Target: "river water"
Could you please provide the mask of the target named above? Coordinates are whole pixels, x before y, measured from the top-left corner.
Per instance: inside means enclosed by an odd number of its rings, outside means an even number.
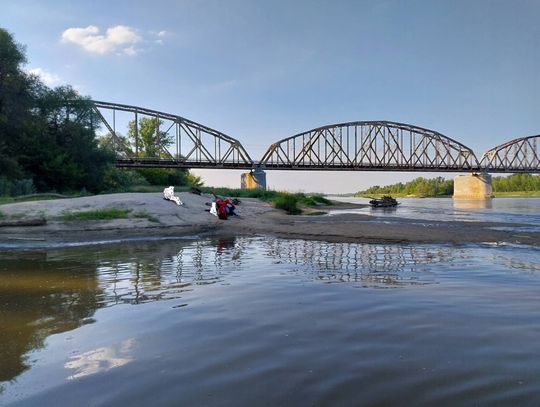
[[[243,405],[539,405],[540,394],[540,252],[528,246],[333,243],[263,237],[211,238],[136,242],[67,248],[7,249],[0,251],[0,405],[179,405],[200,406]],[[457,209],[445,201],[432,202],[440,216],[458,216],[474,221],[475,215],[519,219],[538,219],[539,200],[522,200],[506,209],[494,201],[491,208]],[[374,219],[387,220],[397,216],[424,217],[430,210],[414,209],[416,202],[404,202],[395,213],[374,214]]]

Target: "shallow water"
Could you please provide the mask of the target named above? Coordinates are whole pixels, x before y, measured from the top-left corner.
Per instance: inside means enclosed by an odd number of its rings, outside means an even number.
[[[540,232],[540,198],[497,198],[485,200],[455,200],[451,198],[398,198],[400,205],[396,208],[374,208],[366,207],[358,209],[334,210],[329,214],[352,213],[366,214],[373,216],[375,221],[391,221],[395,218],[405,218],[423,221],[456,221],[517,223],[525,226],[511,228],[515,230]],[[337,197],[331,197],[333,199],[345,202],[368,204],[369,198]]]
[[[537,405],[540,398],[540,252],[527,247],[356,244],[255,237],[251,238],[162,241],[35,251],[10,250],[0,253],[0,404],[20,405],[91,405],[443,405]]]

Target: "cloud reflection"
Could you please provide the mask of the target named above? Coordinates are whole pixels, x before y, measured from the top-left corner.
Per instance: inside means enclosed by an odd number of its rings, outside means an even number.
[[[69,376],[67,380],[73,380],[99,373],[107,372],[112,369],[120,367],[132,362],[135,359],[129,355],[134,348],[136,344],[134,337],[117,344],[107,347],[98,348],[72,357],[64,366],[67,369],[76,369],[75,373]]]

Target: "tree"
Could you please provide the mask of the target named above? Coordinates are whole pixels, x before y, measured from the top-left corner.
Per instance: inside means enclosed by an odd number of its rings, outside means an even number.
[[[81,96],[72,88],[68,86],[51,89],[47,87],[35,76],[27,74],[21,67],[26,61],[23,47],[15,42],[12,35],[0,28],[0,174],[12,183],[25,178],[31,178],[39,191],[55,190],[60,191],[86,189],[96,193],[100,190],[104,171],[113,158],[108,152],[98,147],[91,121],[89,101]]]
[[[166,148],[174,143],[173,136],[160,130],[162,122],[155,118],[144,117],[139,120],[137,128],[134,119],[128,123],[128,135],[127,139],[131,153],[139,157],[170,158]],[[144,168],[136,171],[145,178],[147,182],[153,185],[186,185],[199,186],[203,184],[201,178],[190,173],[188,169],[172,168]]]
[[[15,42],[13,36],[5,30],[0,28],[0,173],[9,178],[20,178],[23,174],[23,170],[17,162],[17,157],[13,153],[17,148],[18,138],[26,133],[32,120],[31,109],[36,96],[35,92],[40,83],[24,72],[22,66],[26,61],[23,46]]]
[[[159,130],[163,122],[155,118],[142,117],[139,121],[137,129],[135,125],[135,120],[130,121],[128,125],[128,136],[131,149],[136,152],[139,157],[153,157],[158,158],[168,156],[165,149],[173,143],[172,136],[160,130]]]

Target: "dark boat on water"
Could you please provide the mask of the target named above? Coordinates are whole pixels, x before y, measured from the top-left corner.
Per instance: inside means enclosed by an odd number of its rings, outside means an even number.
[[[395,207],[399,205],[399,202],[395,199],[390,196],[384,196],[380,198],[374,198],[369,201],[369,203],[372,207],[376,208],[383,207],[381,208],[391,207]]]

